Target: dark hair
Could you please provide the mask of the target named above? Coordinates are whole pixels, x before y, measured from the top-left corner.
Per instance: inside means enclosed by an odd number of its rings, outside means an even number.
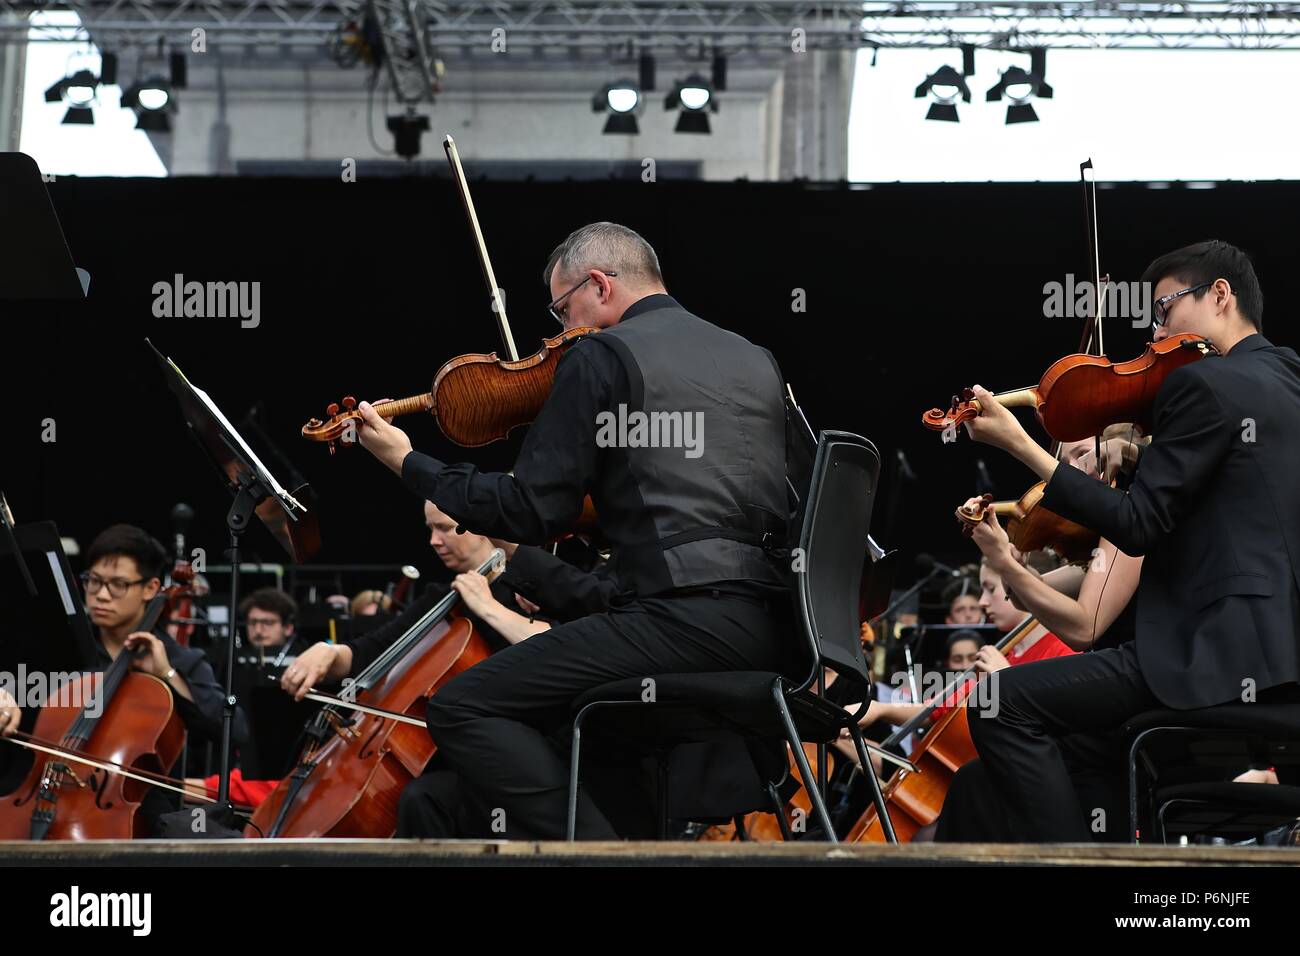
[[[147,581],[155,577],[162,578],[168,563],[168,553],[157,540],[140,528],[127,524],[117,524],[106,529],[95,538],[86,552],[86,568],[91,567],[101,559],[120,556],[131,557],[135,562],[141,577]]]
[[[1262,332],[1263,295],[1251,260],[1246,252],[1222,240],[1208,240],[1183,247],[1158,257],[1147,268],[1142,277],[1142,282],[1149,282],[1153,287],[1164,278],[1171,277],[1190,287],[1211,283],[1220,278],[1226,279],[1237,297],[1237,311],[1258,330]],[[1193,294],[1198,300],[1209,290],[1202,290]]]
[[[942,591],[941,599],[945,613],[950,612],[953,602],[959,597],[967,595],[978,595],[980,588],[977,582],[973,581],[967,576],[963,575],[962,577],[953,579]]]
[[[984,642],[981,636],[978,632],[971,630],[958,630],[949,635],[945,643],[944,654],[945,660],[951,653],[952,649],[956,643],[963,641],[972,641],[979,646],[983,646]]]
[[[254,608],[276,614],[284,625],[295,622],[297,611],[297,603],[289,596],[272,586],[255,591],[242,601],[239,608],[240,619],[246,619],[250,610]]]

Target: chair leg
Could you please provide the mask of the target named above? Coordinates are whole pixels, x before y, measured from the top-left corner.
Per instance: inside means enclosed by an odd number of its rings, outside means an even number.
[[[655,757],[656,763],[656,790],[657,839],[663,841],[668,839],[669,822],[668,807],[667,765],[663,753],[657,753]]]
[[[880,784],[871,762],[860,727],[855,723],[849,723],[849,729],[854,741],[864,776],[869,784],[873,800],[886,842],[896,844],[898,841]]]
[[[782,835],[782,840],[786,842],[792,841],[793,837],[786,819],[784,806],[774,784],[768,780],[766,786],[767,792],[772,804],[772,811],[776,817],[777,823]]]
[[[786,730],[791,752],[795,759],[818,821],[826,834],[826,839],[830,842],[838,842],[823,796],[814,782],[814,777],[797,730],[785,700],[780,679],[773,682],[773,697]]]
[[[1141,743],[1147,733],[1141,733],[1133,741],[1130,748],[1128,764],[1129,802],[1129,826],[1128,837],[1130,843],[1139,844],[1138,815],[1137,772],[1137,757]]]
[[[576,823],[578,800],[582,724],[585,717],[594,704],[588,704],[575,717],[573,725],[571,751],[566,834],[566,840],[573,843],[576,839]]]

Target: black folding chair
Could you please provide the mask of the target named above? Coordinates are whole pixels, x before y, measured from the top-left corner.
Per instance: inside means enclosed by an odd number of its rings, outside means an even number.
[[[1162,838],[1170,813],[1195,806],[1203,810],[1222,802],[1225,821],[1232,818],[1231,808],[1278,812],[1279,800],[1285,802],[1286,794],[1273,785],[1238,785],[1234,787],[1259,787],[1258,791],[1234,789],[1230,779],[1252,765],[1293,766],[1300,763],[1300,700],[1295,692],[1263,692],[1259,701],[1244,703],[1237,702],[1188,711],[1157,710],[1135,716],[1124,726],[1124,738],[1128,741],[1129,839],[1138,843],[1145,823]]]
[[[799,683],[774,672],[733,672],[651,675],[621,680],[594,688],[575,701],[568,803],[567,839],[575,839],[583,734],[588,722],[601,713],[601,730],[608,735],[610,721],[623,742],[647,745],[647,752],[660,756],[678,744],[717,739],[720,733],[764,740],[785,739],[805,783],[817,822],[831,842],[837,841],[822,790],[816,783],[802,743],[824,744],[836,740],[844,727],[851,734],[888,842],[897,841],[858,721],[868,704],[873,684],[860,641],[859,599],[868,548],[868,533],[880,466],[878,451],[868,440],[853,434],[829,431],[820,434],[808,493],[804,503],[799,547],[791,556],[795,580],[796,622],[810,654],[811,668]],[[822,697],[826,667],[864,687],[864,704],[852,714]],[[760,809],[775,813],[786,830],[775,779],[765,781],[766,806],[726,807],[719,817]],[[667,812],[662,773],[660,779],[661,830]],[[645,700],[647,687],[654,688],[653,699]]]

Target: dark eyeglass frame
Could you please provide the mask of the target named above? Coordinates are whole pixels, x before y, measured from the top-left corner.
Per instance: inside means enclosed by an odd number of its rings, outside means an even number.
[[[563,327],[564,323],[564,319],[562,315],[556,311],[556,307],[562,302],[581,288],[593,278],[589,274],[588,276],[553,300],[547,307],[547,310],[554,319]],[[617,272],[602,270],[595,270],[608,277],[617,277]]]
[[[1185,295],[1194,293],[1213,286],[1217,279],[1158,298],[1153,304],[1153,314],[1152,321],[1154,327],[1161,327],[1166,323],[1170,304],[1175,300]]]
[[[140,579],[133,581],[118,578],[110,579],[100,578],[88,571],[80,573],[79,578],[88,597],[92,597],[98,594],[106,586],[111,597],[117,599],[124,597],[131,587],[144,584],[150,579]],[[92,577],[101,582],[99,586],[92,589],[91,584]]]

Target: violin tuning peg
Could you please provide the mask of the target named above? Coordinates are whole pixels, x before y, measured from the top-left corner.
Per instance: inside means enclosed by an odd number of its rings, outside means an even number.
[[[343,397],[343,407],[349,411],[355,409],[357,402],[356,397],[349,396]]]
[[[328,451],[330,455],[334,455],[336,452],[336,443],[333,439],[327,442]]]
[[[327,413],[331,418],[337,415],[340,409],[339,403],[330,403],[327,407]]]

